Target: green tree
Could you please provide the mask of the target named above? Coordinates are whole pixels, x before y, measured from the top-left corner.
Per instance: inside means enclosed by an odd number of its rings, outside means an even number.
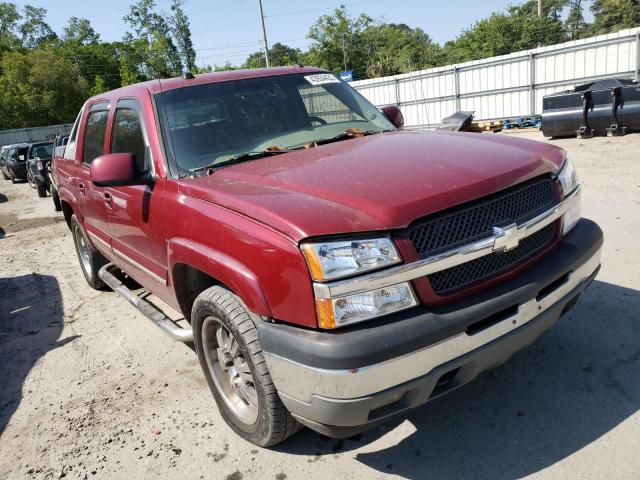
[[[469,29],[465,31],[454,40],[445,43],[445,53],[446,63],[455,63],[508,54],[513,52],[561,42],[567,40],[567,35],[559,11],[562,2],[549,2],[543,5],[543,17],[538,17],[537,12],[537,2],[529,1],[519,6],[512,6],[504,13],[494,13],[488,18],[479,21]]]
[[[239,67],[232,65],[228,60],[225,64],[221,65],[215,65],[212,67],[208,67],[204,69],[201,73],[217,72],[224,71],[237,70],[240,68]]]
[[[93,96],[98,95],[105,92],[109,90],[106,83],[104,79],[101,75],[97,74],[94,78],[94,83],[90,90],[90,94]]]
[[[172,32],[177,44],[182,61],[182,66],[190,71],[195,70],[195,63],[196,55],[191,38],[190,23],[188,18],[182,8],[183,0],[172,0],[171,8],[173,15],[170,20]]]
[[[295,65],[301,63],[302,53],[300,49],[294,48],[281,43],[275,43],[269,50],[270,66],[280,66]],[[262,68],[266,67],[266,63],[264,51],[257,51],[248,56],[242,67],[251,69],[256,68]]]
[[[65,41],[81,45],[96,44],[100,41],[100,38],[91,25],[89,20],[83,18],[79,18],[74,16],[68,20],[68,25],[63,30],[63,37]]]
[[[594,15],[593,33],[598,34],[603,34],[612,32],[627,28],[632,28],[640,25],[640,0],[594,0],[591,6],[591,10]]]
[[[75,64],[81,75],[86,79],[90,91],[103,91],[121,87],[120,70],[120,63],[121,51],[119,42],[101,42],[99,36],[94,30],[87,19],[73,17],[68,20],[68,24],[63,30],[63,37],[51,45],[57,55]]]
[[[366,62],[364,44],[362,40],[364,30],[373,24],[373,18],[363,14],[355,18],[350,16],[345,7],[341,6],[335,10],[333,14],[321,16],[311,28],[307,36],[312,42],[308,54],[308,59],[311,64],[322,67],[335,72],[352,69],[358,71],[366,71]]]
[[[0,115],[0,129],[34,127],[69,122],[74,118],[89,92],[87,84],[74,64],[58,56],[53,49],[43,47],[24,52],[14,51],[5,54],[2,60],[2,69],[3,73],[0,77],[0,101],[3,107],[3,115]]]
[[[41,8],[25,5],[23,12],[24,21],[19,28],[22,43],[25,48],[34,48],[46,42],[53,40],[57,37],[45,20],[47,12],[46,8]]]
[[[166,18],[154,11],[155,7],[155,0],[141,0],[131,5],[129,14],[123,18],[129,24],[135,34],[129,32],[124,36],[123,41],[130,44],[142,61],[139,65],[139,74],[146,78],[165,78],[179,75],[181,70],[180,56],[171,35],[171,30]]]
[[[569,12],[565,21],[565,25],[568,31],[569,36],[573,40],[583,37],[587,30],[587,24],[584,15],[584,0],[571,0],[569,6]]]
[[[18,21],[22,18],[15,4],[6,2],[0,2],[0,54],[5,51],[15,47],[19,42],[17,34]]]
[[[368,77],[388,76],[436,66],[442,63],[442,48],[430,38],[424,31],[419,28],[414,29],[404,24],[385,24],[367,27],[362,35],[362,39],[366,53],[366,72],[356,72],[357,77],[362,77],[364,73]]]

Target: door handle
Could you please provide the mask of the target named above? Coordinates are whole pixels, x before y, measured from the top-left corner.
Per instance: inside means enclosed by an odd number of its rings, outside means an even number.
[[[83,183],[79,183],[78,186],[79,193],[82,195],[85,195],[85,188]]]
[[[103,198],[108,209],[112,207],[112,197],[110,193],[106,192],[103,193]]]

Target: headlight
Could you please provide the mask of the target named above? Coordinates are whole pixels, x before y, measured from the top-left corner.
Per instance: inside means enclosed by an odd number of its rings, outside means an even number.
[[[567,159],[558,174],[558,180],[561,182],[564,198],[571,193],[577,188],[579,184],[576,170],[571,161]],[[581,208],[580,199],[577,199],[575,205],[563,215],[563,235],[567,234],[577,223],[581,217]]]
[[[367,239],[311,243],[302,244],[301,248],[307,261],[313,280],[318,281],[325,281],[362,273],[375,269],[399,263],[401,259],[392,241],[388,238],[379,238],[377,239]]]
[[[366,320],[413,307],[418,303],[409,282],[399,284],[354,295],[330,299],[316,299],[316,305],[319,327],[326,329],[335,329],[350,324],[361,322]]]
[[[557,176],[562,186],[563,191],[563,195],[566,196],[572,192],[578,186],[578,182],[577,173],[571,161],[567,159],[561,168],[561,169]]]

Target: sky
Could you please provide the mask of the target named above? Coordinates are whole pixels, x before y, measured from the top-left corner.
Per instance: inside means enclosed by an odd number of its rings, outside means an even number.
[[[267,35],[269,44],[280,42],[305,50],[309,43],[306,36],[310,27],[320,15],[331,13],[334,9],[343,4],[353,16],[364,12],[375,19],[393,23],[404,23],[412,27],[420,27],[436,41],[441,44],[456,37],[461,31],[495,11],[504,9],[511,4],[519,4],[522,0],[450,0],[444,1],[422,0],[333,0],[298,1],[292,0],[263,0]],[[183,7],[191,22],[192,39],[196,50],[198,65],[221,65],[228,61],[233,64],[241,64],[249,54],[260,49],[262,36],[259,18],[258,0],[186,0]],[[70,16],[88,18],[103,40],[111,41],[120,39],[128,29],[122,18],[128,12],[130,1],[122,0],[97,1],[93,0],[30,0],[25,2],[12,0],[19,5],[28,4],[48,9],[47,21],[59,35]],[[170,0],[155,0],[158,10],[170,13]]]

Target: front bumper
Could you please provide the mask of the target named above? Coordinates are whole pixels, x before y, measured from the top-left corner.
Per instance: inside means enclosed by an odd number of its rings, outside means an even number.
[[[552,252],[517,278],[468,298],[458,304],[434,309],[419,307],[382,318],[345,331],[331,332],[310,331],[279,324],[259,324],[259,334],[272,379],[284,404],[301,423],[330,436],[350,436],[408,411],[475,378],[478,374],[507,360],[513,353],[531,343],[573,305],[599,269],[603,237],[598,225],[583,218]]]

